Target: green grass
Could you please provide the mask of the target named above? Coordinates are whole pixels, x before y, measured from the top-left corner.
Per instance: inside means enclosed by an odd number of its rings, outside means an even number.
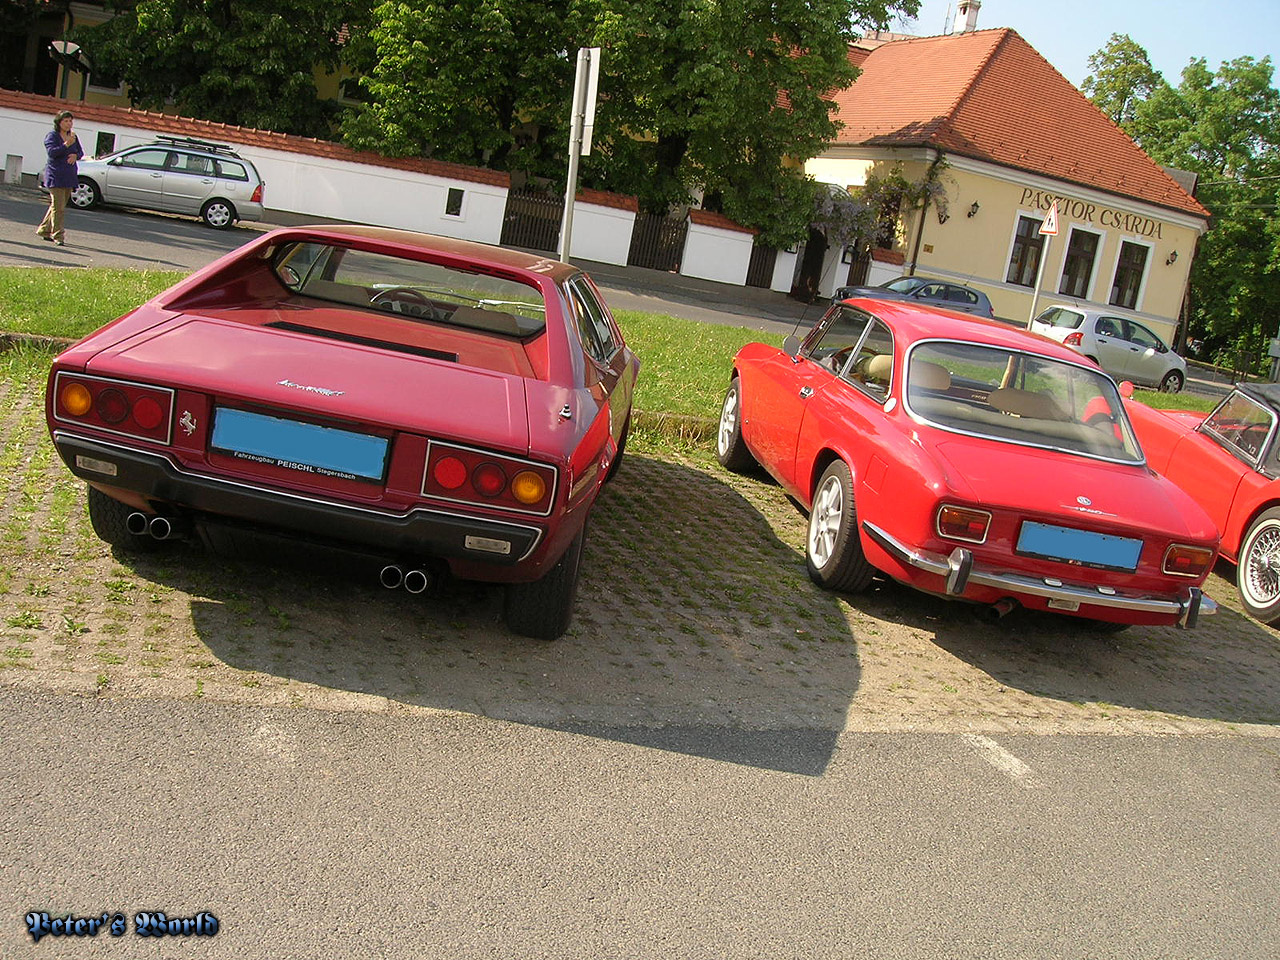
[[[78,338],[127,312],[186,276],[186,272],[112,269],[73,270],[57,268],[0,267],[0,331],[45,336]]]

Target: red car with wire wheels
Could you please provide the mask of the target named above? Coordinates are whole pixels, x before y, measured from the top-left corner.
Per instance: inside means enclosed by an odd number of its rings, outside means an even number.
[[[1221,556],[1236,565],[1238,591],[1243,607],[1252,617],[1271,625],[1280,624],[1280,391],[1280,384],[1239,384],[1209,413],[1156,410],[1137,402],[1128,403],[1128,411],[1153,468],[1180,486],[1209,514],[1221,530]]]
[[[226,256],[67,349],[53,362],[45,406],[55,447],[71,471],[87,482],[90,520],[100,538],[123,549],[155,550],[163,540],[197,535],[211,545],[235,530],[311,541],[380,559],[382,584],[420,592],[447,572],[459,578],[506,583],[507,626],[517,633],[551,640],[570,624],[589,512],[606,479],[616,472],[624,449],[638,362],[589,276],[569,264],[480,244],[371,226],[277,229]]]
[[[717,431],[718,460],[730,469],[745,470],[758,462],[810,512],[806,555],[811,579],[828,588],[856,593],[881,573],[923,591],[984,605],[1001,616],[1019,606],[1112,624],[1191,625],[1217,607],[1201,590],[1217,554],[1218,532],[1212,520],[1186,493],[1148,468],[1114,382],[1067,347],[1005,325],[925,306],[857,299],[834,305],[802,342],[793,337],[782,348],[749,343],[736,356]]]

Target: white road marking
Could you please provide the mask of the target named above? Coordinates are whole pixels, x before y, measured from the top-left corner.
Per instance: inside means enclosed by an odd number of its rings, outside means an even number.
[[[973,746],[984,760],[1017,782],[1029,788],[1038,785],[1030,767],[990,738],[975,734],[962,734],[963,739]]]

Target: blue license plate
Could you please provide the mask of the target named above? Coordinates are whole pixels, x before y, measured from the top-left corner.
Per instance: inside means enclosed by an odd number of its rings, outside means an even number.
[[[212,448],[240,459],[322,476],[381,482],[384,477],[389,444],[387,439],[346,430],[280,418],[236,409],[218,408],[215,412],[211,441]]]
[[[1088,566],[1127,571],[1136,570],[1143,544],[1141,540],[1028,521],[1022,524],[1016,549],[1020,553],[1050,559],[1082,564]]]

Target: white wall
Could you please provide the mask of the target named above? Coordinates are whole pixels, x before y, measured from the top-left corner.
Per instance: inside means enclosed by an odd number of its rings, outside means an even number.
[[[633,211],[577,201],[574,205],[570,257],[624,266],[627,262],[636,215]]]
[[[770,287],[774,291],[785,293],[790,293],[795,277],[797,253],[779,250],[776,256],[774,269]]]
[[[738,285],[745,285],[754,239],[753,234],[702,225],[690,222],[680,269],[682,275]]]

